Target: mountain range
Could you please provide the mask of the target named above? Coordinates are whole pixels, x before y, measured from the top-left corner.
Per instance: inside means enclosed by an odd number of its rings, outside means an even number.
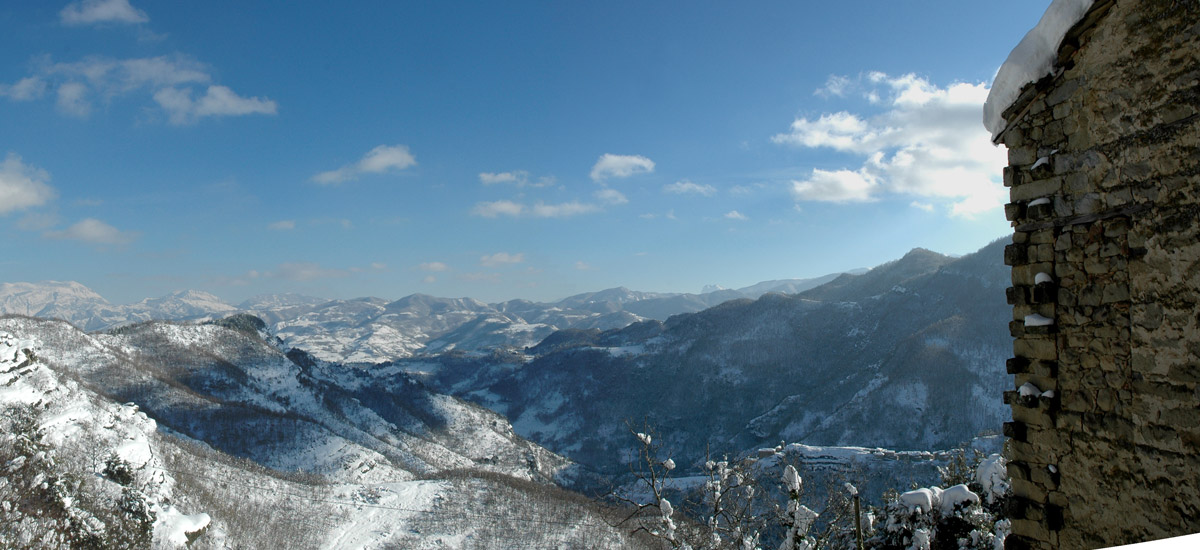
[[[641,292],[618,288],[580,294],[550,304],[519,300],[490,304],[469,298],[441,298],[417,293],[397,300],[369,297],[344,300],[329,300],[296,294],[259,295],[234,306],[206,292],[187,290],[127,305],[115,305],[78,282],[0,283],[0,314],[15,314],[67,320],[84,331],[97,331],[148,320],[194,321],[215,319],[239,312],[252,313],[269,323],[271,332],[290,346],[301,348],[324,360],[345,363],[376,363],[420,354],[450,351],[486,351],[501,347],[530,347],[557,330],[570,328],[593,329],[621,328],[646,319],[664,320],[672,315],[699,311],[731,299],[756,298],[767,292],[793,292],[817,286],[838,277],[834,274],[816,278],[768,281],[738,290],[720,290],[699,294]]]
[[[375,298],[332,301],[292,294],[259,296],[235,306],[195,290],[117,307],[78,283],[7,283],[0,291],[0,404],[9,419],[37,412],[40,432],[61,466],[79,469],[98,494],[117,491],[104,472],[105,456],[123,459],[148,476],[140,493],[163,521],[154,524],[155,539],[203,538],[209,546],[420,547],[462,546],[462,540],[504,540],[513,521],[537,524],[514,545],[636,547],[595,504],[558,488],[585,490],[628,483],[638,430],[646,430],[672,456],[683,485],[701,475],[705,461],[725,456],[772,455],[801,463],[818,496],[824,483],[850,478],[872,494],[918,482],[928,484],[951,455],[935,451],[968,443],[994,452],[998,437],[976,438],[1000,425],[1008,412],[999,397],[1011,382],[1002,365],[1010,350],[1002,241],[959,259],[920,249],[868,271],[691,294],[656,294],[616,288],[545,303],[515,300],[495,304],[414,294],[394,301]],[[285,511],[297,526],[285,531],[247,521],[267,508]]]
[[[397,360],[387,365],[402,368],[437,389],[469,399],[507,416],[517,433],[578,462],[604,471],[617,472],[628,458],[628,425],[654,425],[682,468],[703,463],[710,452],[735,454],[785,441],[817,445],[853,445],[921,450],[950,448],[1001,425],[1009,411],[998,396],[1012,383],[1003,366],[1012,349],[1006,326],[1012,313],[1003,296],[1009,276],[1002,262],[1003,242],[998,241],[972,254],[957,259],[921,249],[859,275],[846,274],[797,294],[766,294],[756,299],[735,299],[696,313],[675,315],[664,321],[644,320],[619,329],[561,329],[528,348],[487,354],[447,353]]]

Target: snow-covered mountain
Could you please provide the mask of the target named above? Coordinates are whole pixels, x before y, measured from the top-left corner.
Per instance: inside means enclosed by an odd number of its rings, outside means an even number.
[[[131,305],[113,305],[92,290],[77,282],[44,281],[39,283],[0,283],[0,314],[14,314],[69,321],[85,331],[101,330],[119,325],[152,320],[193,320],[219,317],[238,311],[235,307],[225,303],[217,297],[207,293],[192,290],[180,291],[158,298],[148,298]]]
[[[485,352],[501,347],[520,348],[534,346],[553,331],[567,329],[617,329],[648,319],[665,320],[673,315],[697,312],[736,298],[756,298],[766,292],[799,292],[837,277],[831,274],[820,278],[768,281],[737,290],[719,289],[700,294],[638,292],[622,287],[575,295],[556,302],[540,303],[520,299],[491,305],[469,298],[445,298],[416,294],[392,301],[371,297],[335,301],[297,294],[272,294],[256,296],[234,306],[206,292],[187,290],[126,305],[113,305],[88,288],[76,282],[4,283],[0,286],[0,312],[66,320],[89,332],[123,325],[154,320],[188,321],[216,319],[237,312],[247,312],[262,318],[287,345],[302,348],[323,360],[347,363],[377,363],[417,355],[450,351]]]
[[[429,390],[397,369],[365,372],[319,362],[298,349],[286,353],[260,331],[266,323],[243,314],[207,324],[146,323],[89,335],[64,322],[13,316],[0,319],[0,414],[6,432],[25,439],[6,439],[1,447],[11,480],[0,489],[23,491],[16,507],[4,507],[0,547],[36,539],[45,544],[87,528],[105,538],[137,529],[139,518],[149,517],[156,546],[303,548],[463,547],[472,540],[504,541],[514,546],[569,546],[630,547],[626,534],[607,525],[596,507],[556,488],[550,481],[573,470],[567,461],[517,436],[504,418],[483,408]],[[49,487],[50,501],[26,498],[42,480],[83,480]],[[496,526],[534,522],[537,529],[497,531]],[[60,516],[82,520],[55,521]]]
[[[860,445],[910,449],[949,448],[1002,423],[1008,410],[998,397],[1010,382],[1003,365],[1012,348],[1005,328],[1011,314],[1003,295],[1009,279],[1002,261],[1002,243],[998,242],[958,259],[919,249],[860,275],[844,275],[797,295],[766,294],[756,300],[738,299],[692,314],[675,316],[664,322],[649,320],[614,330],[563,330],[524,352],[481,357],[447,356],[413,359],[411,370],[434,386],[478,402],[506,415],[520,434],[592,467],[618,469],[628,434],[623,422],[651,420],[681,465],[700,462],[706,448],[738,452],[784,441],[821,445]]]

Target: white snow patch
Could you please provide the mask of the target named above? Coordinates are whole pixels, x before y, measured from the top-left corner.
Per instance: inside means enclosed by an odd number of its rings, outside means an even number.
[[[1035,27],[1029,31],[1013,50],[998,71],[983,109],[983,123],[995,139],[1008,125],[1002,114],[1019,96],[1022,88],[1030,82],[1034,82],[1051,73],[1057,54],[1059,45],[1069,29],[1084,16],[1093,4],[1093,0],[1054,0]]]
[[[1048,326],[1054,324],[1054,320],[1036,313],[1034,314],[1026,315],[1024,318],[1024,325],[1028,327],[1031,326]]]
[[[1035,284],[1050,283],[1054,281],[1053,277],[1047,273],[1043,272],[1040,272],[1035,275]]]
[[[982,488],[983,492],[990,504],[1008,492],[1009,484],[1005,458],[1000,454],[992,454],[980,462],[976,470],[976,479]]]
[[[174,506],[167,505],[156,510],[156,520],[153,532],[153,537],[156,543],[155,547],[166,545],[173,547],[185,546],[188,541],[188,534],[197,532],[207,527],[210,522],[209,514],[201,513],[187,515],[177,510]]]
[[[899,501],[904,505],[912,512],[921,512],[928,513],[939,503],[942,490],[937,487],[932,487],[928,488],[922,488],[906,492],[899,496]]]
[[[1050,199],[1046,197],[1041,197],[1030,202],[1027,206],[1031,207],[1040,205],[1045,204],[1050,204]]]
[[[1039,396],[1043,393],[1038,387],[1029,382],[1027,382],[1020,386],[1018,390],[1020,397]]]
[[[964,505],[976,504],[980,504],[980,498],[964,484],[960,484],[944,489],[941,494],[941,510],[943,515],[951,515],[957,507]]]

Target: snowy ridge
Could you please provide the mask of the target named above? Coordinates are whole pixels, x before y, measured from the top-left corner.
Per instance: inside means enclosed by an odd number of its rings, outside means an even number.
[[[41,409],[39,428],[43,441],[52,448],[78,448],[85,445],[92,454],[105,449],[137,470],[148,473],[134,482],[155,516],[152,537],[157,547],[178,547],[187,542],[187,535],[204,529],[210,522],[208,514],[201,512],[188,514],[171,504],[175,481],[155,452],[155,432],[158,425],[132,404],[121,405],[101,400],[71,380],[64,380],[35,358],[43,349],[37,338],[19,337],[6,330],[0,331],[0,407],[8,410],[23,405]],[[94,469],[91,473],[97,476],[94,490],[101,492],[120,491],[115,481],[103,480],[104,470]],[[85,515],[89,512],[73,508],[74,502],[63,502],[76,514]],[[37,455],[31,459],[17,457],[21,463],[38,460]],[[17,469],[9,465],[10,476]],[[71,461],[64,453],[60,460]],[[74,497],[63,498],[74,501]]]
[[[516,436],[504,418],[481,407],[429,392],[399,371],[371,373],[324,363],[300,352],[288,356],[258,335],[217,325],[143,324],[90,336],[63,322],[9,316],[0,320],[0,407],[36,404],[44,409],[39,423],[57,455],[78,463],[109,452],[129,463],[155,513],[154,544],[166,548],[199,536],[207,547],[364,548],[406,547],[417,548],[472,547],[501,539],[514,546],[550,547],[588,545],[604,548],[627,547],[625,534],[608,526],[588,502],[580,503],[548,483],[549,477],[568,474],[564,460]],[[539,530],[495,532],[492,525],[540,525]],[[120,488],[100,477],[93,476],[110,494]]]

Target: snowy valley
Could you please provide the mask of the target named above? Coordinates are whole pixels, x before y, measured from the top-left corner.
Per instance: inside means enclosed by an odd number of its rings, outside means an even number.
[[[608,491],[638,495],[636,429],[654,430],[675,471],[669,489],[681,495],[704,488],[706,467],[722,457],[756,457],[766,464],[796,463],[809,483],[808,498],[827,498],[836,481],[853,481],[876,506],[885,490],[935,484],[961,444],[997,453],[1000,439],[984,433],[1002,423],[1005,349],[1004,271],[997,242],[972,255],[954,258],[919,249],[870,271],[697,295],[662,295],[617,289],[575,296],[553,304],[513,301],[498,304],[415,295],[391,302],[379,299],[325,301],[292,295],[262,297],[234,307],[195,290],[117,307],[77,283],[6,284],[0,289],[1,405],[30,426],[27,448],[57,485],[44,491],[71,529],[104,534],[103,509],[143,510],[144,535],[160,546],[331,548],[550,547],[634,548],[651,542],[620,521],[623,512],[592,498]],[[763,293],[781,287],[796,293]]]

